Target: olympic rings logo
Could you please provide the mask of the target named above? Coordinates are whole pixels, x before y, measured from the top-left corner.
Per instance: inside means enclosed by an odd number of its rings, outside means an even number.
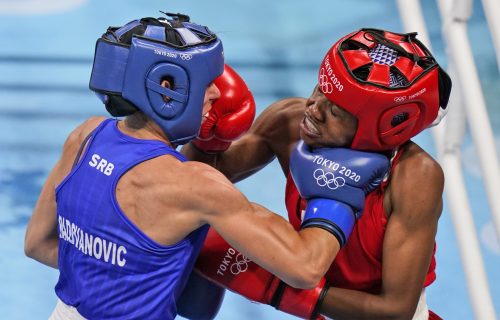
[[[328,82],[328,77],[325,73],[325,69],[321,67],[319,79],[319,85],[322,93],[329,94],[333,92],[333,85],[329,80]]]
[[[251,260],[245,257],[243,254],[240,253],[236,256],[235,261],[236,259],[235,263],[232,264],[230,268],[231,272],[233,275],[237,275],[248,270],[248,262],[252,261]]]
[[[395,97],[394,100],[396,102],[404,102],[406,100],[406,96],[401,96],[399,97]]]
[[[191,54],[180,54],[180,56],[182,60],[187,60],[185,61],[191,60],[192,56]]]
[[[316,180],[317,184],[321,187],[327,186],[329,189],[334,190],[338,188],[343,187],[345,184],[345,179],[342,177],[335,177],[333,173],[331,172],[325,172],[321,169],[319,168],[314,171],[313,175]]]

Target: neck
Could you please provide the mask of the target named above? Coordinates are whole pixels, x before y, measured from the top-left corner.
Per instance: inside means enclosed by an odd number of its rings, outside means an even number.
[[[170,141],[163,130],[160,127],[160,126],[150,119],[142,112],[138,112],[126,117],[124,121],[120,121],[118,124],[119,129],[124,133],[131,136],[139,139],[158,140],[164,142],[174,149],[175,147]]]

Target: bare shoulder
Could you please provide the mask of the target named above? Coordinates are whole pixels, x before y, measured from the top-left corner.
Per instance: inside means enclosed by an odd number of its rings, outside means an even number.
[[[211,166],[201,162],[189,161],[181,164],[185,167],[183,170],[183,176],[196,185],[205,189],[213,189],[217,191],[229,187],[230,187],[231,191],[234,187],[232,183],[219,171]]]
[[[389,189],[390,195],[392,212],[405,212],[405,214],[434,215],[440,215],[442,207],[442,195],[444,187],[444,173],[439,163],[430,155],[415,143],[410,142],[406,147],[398,163],[393,172]]]
[[[164,156],[154,160],[156,169],[150,168],[147,174],[154,175],[154,179],[160,182],[164,187],[159,188],[163,194],[160,198],[167,199],[175,198],[176,204],[184,211],[196,212],[200,214],[200,219],[207,224],[209,221],[205,219],[207,215],[222,214],[243,203],[248,203],[242,193],[220,172],[214,168],[206,164],[194,161],[180,162],[169,156]]]
[[[66,141],[66,144],[76,144],[79,146],[83,141],[100,123],[106,119],[106,117],[99,116],[95,116],[86,120],[73,130],[69,135]]]
[[[182,164],[187,167],[183,174],[186,179],[186,183],[190,185],[202,202],[206,202],[205,198],[213,200],[217,202],[224,200],[224,202],[230,202],[238,198],[242,198],[243,196],[227,178],[218,170],[206,164],[199,162],[186,162]]]
[[[393,178],[397,180],[404,180],[409,183],[419,180],[418,178],[422,178],[432,184],[437,183],[443,186],[444,182],[444,174],[441,165],[429,154],[419,146],[413,142],[409,142],[406,147],[393,174]]]
[[[86,136],[96,128],[105,118],[106,117],[93,117],[88,119],[81,124],[70,133],[66,139],[63,146],[63,150],[59,160],[53,170],[55,185],[58,185],[62,180],[70,171],[72,167],[79,149]]]

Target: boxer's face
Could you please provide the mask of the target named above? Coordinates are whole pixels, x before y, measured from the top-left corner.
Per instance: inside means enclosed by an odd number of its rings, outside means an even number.
[[[205,92],[205,94],[203,104],[203,108],[202,115],[204,116],[210,111],[215,100],[219,98],[220,96],[220,92],[218,88],[213,81],[212,83],[210,83]]]
[[[327,99],[324,94],[320,91],[317,85],[312,94],[306,102],[306,108],[302,122],[300,124],[300,135],[306,144],[312,147],[349,147],[353,140],[357,127],[357,120],[352,114],[337,106]]]

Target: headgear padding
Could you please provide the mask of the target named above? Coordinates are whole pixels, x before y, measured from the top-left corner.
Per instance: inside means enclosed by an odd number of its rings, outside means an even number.
[[[320,66],[318,82],[320,89],[330,101],[354,115],[358,121],[358,127],[350,148],[374,151],[389,150],[405,142],[432,124],[441,119],[448,103],[451,87],[451,79],[440,67],[429,51],[416,37],[416,33],[400,34],[374,29],[362,29],[346,36],[335,43],[326,55]]]
[[[107,104],[115,97],[119,97],[143,112],[160,126],[171,142],[178,144],[186,143],[198,135],[201,123],[204,95],[209,84],[223,72],[224,64],[222,42],[206,27],[189,22],[189,17],[177,13],[172,20],[147,18],[132,21],[120,28],[109,28],[107,33],[97,40],[93,67],[89,87]],[[165,78],[173,82],[173,88],[166,88],[160,85]],[[129,43],[121,43],[129,36]]]

